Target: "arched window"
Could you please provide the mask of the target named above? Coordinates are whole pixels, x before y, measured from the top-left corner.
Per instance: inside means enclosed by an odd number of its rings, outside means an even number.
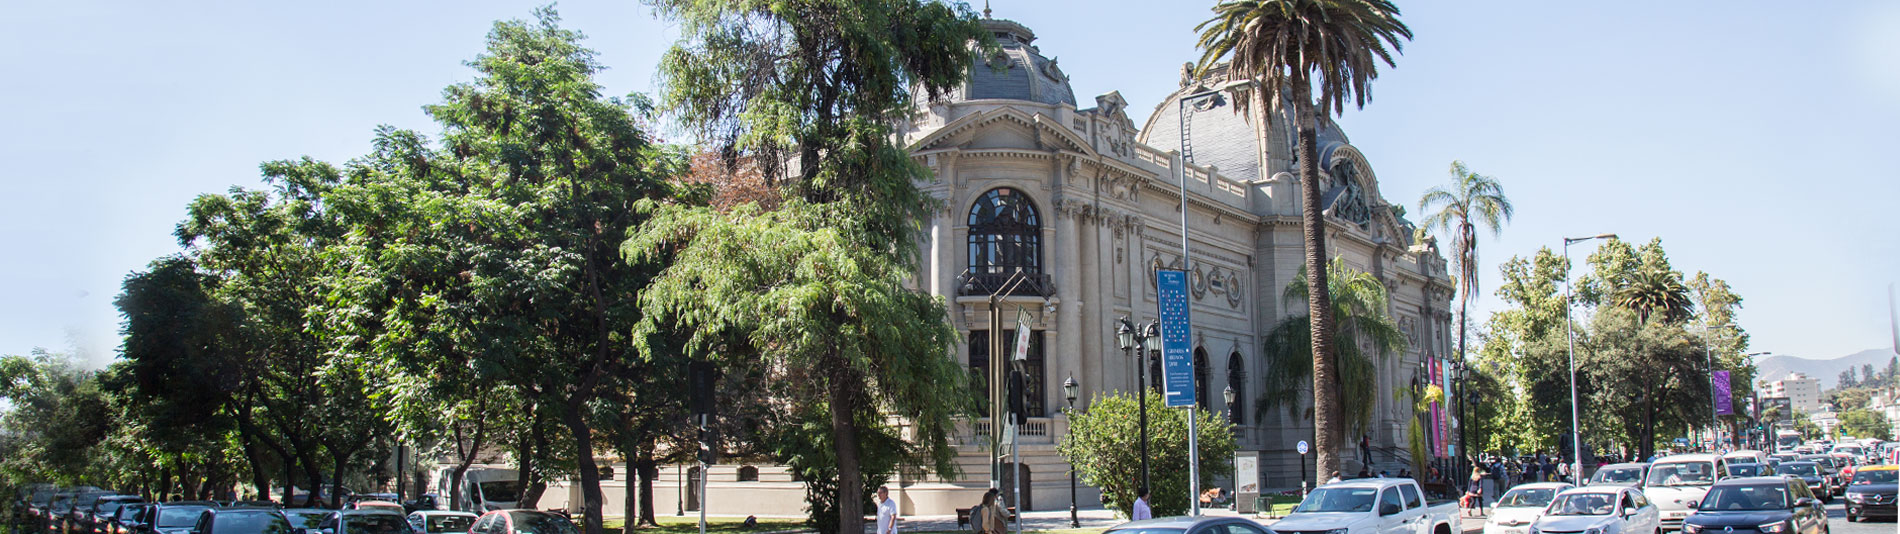
[[[1019,269],[1034,279],[1015,294],[1041,294],[1039,282],[1041,277],[1040,220],[1037,210],[1026,194],[1011,188],[996,188],[985,193],[972,205],[967,219],[968,233],[967,262],[972,276],[981,288],[971,287],[972,292],[979,290],[986,294],[996,289],[1008,277]]]
[[[737,480],[743,482],[751,481],[754,482],[758,481],[758,470],[755,466],[741,466],[737,472]]]
[[[1228,362],[1228,387],[1232,388],[1235,393],[1233,403],[1228,406],[1231,421],[1238,425],[1244,421],[1244,408],[1246,404],[1245,380],[1246,376],[1242,355],[1237,351],[1230,354]]]
[[[1213,410],[1208,393],[1209,386],[1208,358],[1204,348],[1197,347],[1194,352],[1194,360],[1195,400],[1198,407],[1204,410]]]

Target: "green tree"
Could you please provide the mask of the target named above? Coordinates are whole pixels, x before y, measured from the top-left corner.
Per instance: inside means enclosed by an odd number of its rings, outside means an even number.
[[[1479,285],[1479,268],[1477,236],[1480,224],[1494,236],[1499,235],[1503,223],[1508,222],[1515,210],[1495,178],[1478,174],[1468,169],[1462,161],[1454,161],[1450,168],[1452,183],[1433,187],[1419,200],[1420,211],[1429,213],[1421,222],[1421,227],[1452,235],[1453,261],[1459,291],[1460,317],[1468,317],[1468,304]],[[1466,321],[1461,319],[1459,330],[1459,360],[1465,360]]]
[[[1382,358],[1403,350],[1408,340],[1386,313],[1388,303],[1385,287],[1371,274],[1350,269],[1341,258],[1334,258],[1329,267],[1329,315],[1340,328],[1332,349],[1340,356],[1339,372],[1324,391],[1378,391],[1375,356]],[[1292,316],[1276,324],[1265,337],[1263,354],[1267,362],[1256,420],[1268,409],[1284,408],[1290,416],[1314,416],[1312,412],[1297,414],[1313,369],[1308,316]],[[1370,422],[1375,399],[1360,394],[1340,398],[1345,424],[1356,430],[1365,428]],[[1306,301],[1309,284],[1303,267],[1284,289],[1283,300],[1290,302]]]
[[[1088,411],[1072,414],[1068,433],[1057,446],[1057,452],[1076,468],[1082,482],[1101,489],[1103,504],[1129,517],[1141,482],[1139,449],[1128,445],[1140,439],[1137,411],[1141,405],[1131,395],[1118,393],[1096,397],[1086,404]],[[1198,413],[1199,472],[1202,478],[1190,489],[1188,450],[1183,447],[1158,447],[1150,457],[1152,510],[1157,517],[1184,514],[1188,510],[1190,496],[1197,495],[1218,476],[1231,470],[1234,442],[1232,424],[1218,414],[1196,407]],[[1186,410],[1168,408],[1160,395],[1147,395],[1149,440],[1158,443],[1185,443],[1189,440]]]
[[[1647,322],[1653,317],[1664,322],[1678,322],[1688,318],[1693,311],[1689,288],[1682,283],[1682,273],[1664,268],[1645,266],[1631,275],[1611,294],[1611,302],[1615,305],[1635,312],[1640,321]]]
[[[1265,125],[1269,98],[1294,110],[1297,133],[1297,157],[1302,208],[1305,267],[1309,273],[1308,304],[1310,329],[1317,473],[1337,471],[1344,433],[1341,392],[1335,389],[1341,370],[1334,343],[1336,326],[1329,310],[1324,216],[1321,211],[1319,157],[1317,144],[1318,112],[1341,112],[1350,98],[1361,108],[1370,98],[1369,84],[1377,77],[1379,62],[1393,67],[1393,56],[1413,34],[1398,18],[1400,10],[1389,0],[1225,0],[1213,7],[1214,16],[1196,27],[1203,54],[1196,67],[1202,73],[1226,60],[1235,78],[1253,81],[1259,85],[1246,103],[1253,111],[1255,125]],[[1317,110],[1313,93],[1316,87],[1319,94]],[[1260,138],[1262,150],[1272,144]]]
[[[1600,309],[1578,341],[1579,394],[1586,403],[1584,433],[1598,443],[1606,436],[1620,436],[1645,458],[1654,453],[1657,436],[1677,435],[1691,427],[1708,424],[1709,405],[1708,367],[1702,338],[1685,330],[1680,324],[1643,321],[1632,311],[1620,308]]]
[[[967,407],[942,400],[963,398],[964,371],[944,356],[954,340],[941,302],[903,285],[918,265],[919,223],[933,202],[915,185],[932,177],[894,142],[894,125],[912,113],[919,91],[933,97],[960,84],[990,38],[967,6],[912,0],[651,0],[659,13],[680,23],[682,39],[661,61],[664,108],[734,162],[741,158],[756,165],[766,183],[778,184],[787,202],[770,213],[745,205],[723,214],[707,208],[648,206],[656,221],[628,240],[625,249],[635,261],[657,260],[662,251],[673,255],[671,266],[640,299],[653,320],[644,333],[674,321],[695,331],[685,345],[692,354],[727,359],[754,354],[787,373],[791,403],[824,398],[836,463],[838,532],[860,532],[865,491],[862,416],[880,409],[912,420],[915,453],[938,474],[954,473],[950,418]]]
[[[1841,432],[1846,435],[1858,438],[1872,438],[1884,440],[1892,440],[1891,427],[1884,415],[1879,412],[1863,408],[1844,411],[1840,413],[1839,418]]]

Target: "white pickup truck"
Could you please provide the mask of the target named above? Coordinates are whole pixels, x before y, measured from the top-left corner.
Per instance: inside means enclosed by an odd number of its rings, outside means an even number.
[[[1456,501],[1428,503],[1415,480],[1400,478],[1373,478],[1345,481],[1321,486],[1308,495],[1294,511],[1269,527],[1276,534],[1462,534],[1459,518],[1460,512]]]

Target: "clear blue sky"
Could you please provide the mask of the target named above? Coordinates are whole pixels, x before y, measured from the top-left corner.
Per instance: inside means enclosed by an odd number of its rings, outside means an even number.
[[[1401,3],[1417,38],[1375,84],[1374,103],[1339,120],[1372,161],[1388,200],[1409,205],[1457,159],[1502,180],[1520,212],[1500,239],[1484,241],[1485,287],[1495,288],[1498,261],[1559,243],[1560,236],[1614,232],[1639,242],[1660,235],[1677,267],[1728,279],[1747,300],[1740,320],[1754,335],[1754,349],[1823,359],[1890,345],[1885,287],[1900,278],[1900,235],[1892,227],[1900,183],[1900,3],[1871,1],[1792,6],[1784,2],[1436,2]],[[96,363],[113,357],[119,320],[111,302],[125,275],[178,248],[169,234],[192,196],[257,184],[258,162],[306,155],[339,162],[364,152],[377,124],[436,131],[419,108],[437,100],[443,86],[472,77],[462,62],[479,52],[491,21],[528,16],[536,1],[393,2],[381,1],[172,3],[67,1],[10,4],[0,25],[0,227],[8,254],[0,269],[0,353],[19,354],[37,347],[78,351]],[[1176,83],[1181,63],[1195,58],[1192,29],[1213,2],[1049,1],[995,1],[995,15],[1031,26],[1045,55],[1059,57],[1081,101],[1117,89],[1130,101],[1138,123]],[[613,94],[651,90],[654,62],[677,33],[637,1],[560,3],[569,26],[586,32],[610,69],[601,79]]]

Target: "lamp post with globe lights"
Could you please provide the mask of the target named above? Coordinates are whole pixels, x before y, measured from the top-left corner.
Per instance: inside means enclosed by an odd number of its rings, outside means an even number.
[[[1071,426],[1075,412],[1075,404],[1079,391],[1079,384],[1071,374],[1065,380],[1062,386],[1068,406],[1068,415]],[[1069,474],[1071,490],[1071,503],[1070,510],[1071,514],[1072,528],[1080,528],[1077,501],[1077,487],[1075,471],[1075,466],[1071,463]]]
[[[1146,403],[1148,359],[1157,355],[1161,349],[1158,321],[1151,321],[1138,326],[1133,323],[1127,315],[1118,318],[1117,337],[1119,347],[1134,354],[1138,380],[1137,384],[1138,424],[1140,436],[1140,449],[1141,489],[1150,489],[1147,417]]]

